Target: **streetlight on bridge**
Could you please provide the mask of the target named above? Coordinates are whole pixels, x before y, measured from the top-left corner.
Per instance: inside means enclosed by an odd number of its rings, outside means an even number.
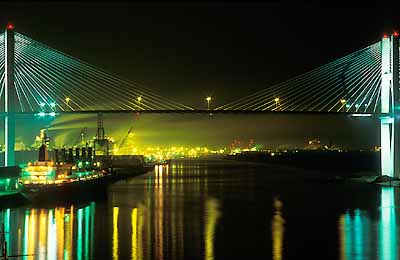
[[[210,110],[210,103],[212,99],[209,95],[207,98],[206,96],[207,106],[207,110]]]
[[[344,111],[345,109],[345,105],[347,101],[345,100],[347,99],[341,99],[340,102],[342,104],[341,109],[342,107],[342,112],[346,112]]]
[[[140,96],[138,96],[137,99],[139,110],[141,109],[140,104],[142,100],[142,97]]]
[[[278,109],[280,99],[277,97],[273,100],[275,101],[276,109]]]

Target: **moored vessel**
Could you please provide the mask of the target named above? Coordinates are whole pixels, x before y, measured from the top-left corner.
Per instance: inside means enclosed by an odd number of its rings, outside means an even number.
[[[56,150],[54,160],[50,159],[48,153],[48,138],[46,137],[39,149],[38,161],[30,162],[22,168],[21,175],[18,180],[18,184],[23,194],[31,200],[46,200],[78,198],[86,194],[90,194],[98,190],[104,189],[105,184],[112,180],[111,171],[109,164],[106,160],[95,160],[90,151],[87,155],[83,148],[81,154],[77,148],[77,152],[74,157],[70,148],[68,156],[63,155],[60,159]]]

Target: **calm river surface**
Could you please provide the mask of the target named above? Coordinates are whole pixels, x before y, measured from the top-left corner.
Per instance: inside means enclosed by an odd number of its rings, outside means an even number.
[[[177,161],[168,166],[156,167],[154,172],[110,185],[107,199],[64,206],[48,206],[44,208],[27,206],[3,210],[9,254],[36,254],[26,259],[210,259],[377,259],[399,259],[400,231],[398,220],[399,216],[399,190],[395,188],[356,184],[304,182],[304,174],[289,170],[233,162],[211,161]]]

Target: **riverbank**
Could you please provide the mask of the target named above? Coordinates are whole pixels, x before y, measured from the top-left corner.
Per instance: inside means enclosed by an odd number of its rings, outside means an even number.
[[[276,154],[261,152],[251,152],[225,156],[226,160],[239,162],[254,163],[265,166],[283,170],[287,172],[293,172],[304,177],[304,181],[311,182],[319,182],[323,183],[336,182],[348,182],[376,184],[388,186],[400,186],[400,179],[380,175],[380,155],[378,152],[360,151],[340,152],[336,151],[295,151]]]

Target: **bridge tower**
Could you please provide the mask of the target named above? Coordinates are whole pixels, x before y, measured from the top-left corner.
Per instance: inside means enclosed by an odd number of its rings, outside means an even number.
[[[6,28],[4,35],[5,39],[5,81],[4,79],[5,85],[5,105],[4,110],[5,114],[4,129],[5,127],[4,133],[5,155],[4,162],[5,166],[15,166],[15,129],[16,127],[15,116],[17,101],[16,92],[14,82],[14,47],[15,43],[14,36],[14,24],[9,23]]]
[[[382,64],[381,97],[381,174],[393,177],[400,177],[400,111],[399,78],[399,34],[396,32],[389,37],[385,35],[382,39],[381,43],[382,57]]]

